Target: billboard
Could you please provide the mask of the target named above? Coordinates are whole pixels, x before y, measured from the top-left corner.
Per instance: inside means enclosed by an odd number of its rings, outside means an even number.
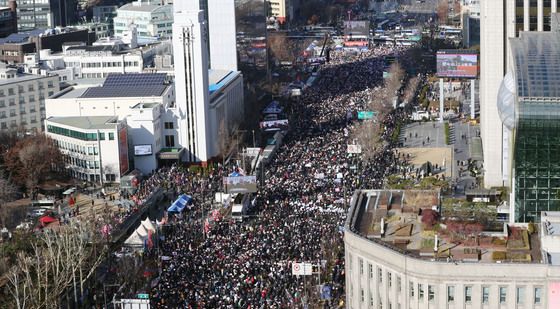
[[[437,54],[437,76],[444,78],[464,78],[475,79],[478,75],[478,54],[474,51],[448,50],[450,51],[439,51]]]
[[[257,181],[256,176],[234,176],[230,177],[223,177],[223,183],[225,190],[226,194],[239,193],[250,193],[257,192]]]
[[[265,130],[277,130],[286,129],[288,126],[288,119],[283,119],[279,120],[275,120],[265,121],[260,122],[260,128]]]
[[[356,34],[361,35],[365,35],[365,36],[369,35],[370,27],[369,21],[365,20],[361,20],[363,21],[344,21],[344,34],[347,35]]]
[[[151,155],[152,153],[152,145],[150,144],[146,144],[148,145],[135,145],[134,148],[134,155],[136,156],[140,156]]]
[[[128,149],[128,144],[127,131],[126,126],[123,126],[119,129],[118,134],[118,146],[119,156],[120,170],[121,176],[127,174],[125,173],[129,170]]]

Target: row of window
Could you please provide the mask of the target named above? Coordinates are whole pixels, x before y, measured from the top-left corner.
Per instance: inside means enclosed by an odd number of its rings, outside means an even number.
[[[98,147],[96,146],[88,146],[78,145],[64,141],[58,140],[54,140],[55,144],[58,148],[63,150],[67,150],[73,153],[76,153],[86,155],[98,155]]]
[[[18,124],[17,120],[11,120],[8,128],[8,123],[6,122],[0,122],[0,129],[5,130],[9,128],[14,128],[18,126]],[[37,122],[36,116],[31,116],[30,119],[29,123],[34,124],[38,123]],[[21,118],[19,122],[19,124],[21,124],[23,126],[27,125],[27,121],[25,118]]]
[[[17,114],[15,109],[10,109],[9,114],[5,111],[0,111],[0,118],[3,119],[8,117],[16,117],[19,115],[19,116],[24,115],[27,113],[25,108],[24,106],[20,106],[20,108],[19,113],[18,112]],[[31,113],[36,113],[36,111],[35,107],[31,107],[29,111]],[[31,116],[34,117],[36,116]]]
[[[419,282],[416,286],[416,291],[414,282],[409,282],[409,298],[415,298],[415,290],[417,293],[417,297],[420,302],[424,300],[425,294],[424,285]],[[525,303],[526,286],[517,286],[515,295],[516,299],[516,304],[521,305]],[[537,305],[542,304],[542,297],[543,287],[534,287],[534,293],[532,302]],[[505,286],[500,286],[498,290],[498,300],[500,304],[506,304],[508,288]],[[472,303],[473,287],[472,285],[464,286],[464,302],[468,304]],[[490,297],[490,286],[482,286],[481,295],[481,300],[482,304],[488,304]],[[452,304],[455,300],[455,285],[447,285],[447,302]],[[427,285],[427,297],[430,302],[434,301],[435,297],[435,285]],[[377,281],[379,284],[383,283],[383,270],[379,267],[377,267],[376,276]],[[393,285],[393,274],[387,270],[386,274],[387,284],[390,289]],[[368,264],[368,270],[370,279],[374,279],[374,267],[372,264]],[[360,275],[364,276],[364,264],[363,259],[359,258],[359,267]],[[400,293],[402,290],[401,276],[396,276],[397,289]],[[365,302],[365,294],[364,289],[361,289],[361,301]],[[373,296],[371,294],[370,299],[370,305],[373,306],[374,304]]]
[[[19,94],[25,93],[26,91],[25,87],[19,84],[18,88],[13,87],[15,88],[9,87],[5,92],[5,89],[0,89],[0,96],[5,96],[6,94],[12,96],[12,95],[16,95],[16,88]],[[54,88],[54,80],[53,82],[52,80],[47,82],[47,87],[50,88]],[[33,84],[29,84],[27,88],[28,91],[35,91],[35,87]],[[39,82],[38,85],[38,89],[40,90],[44,89],[43,82]],[[53,92],[49,92],[48,96],[52,96]],[[44,94],[40,96],[44,99]]]
[[[65,155],[64,157],[63,155],[63,161],[68,164],[71,165],[78,167],[90,169],[99,169],[100,167],[99,161],[93,161],[80,159],[72,156]]]
[[[92,182],[99,182],[100,180],[100,175],[98,174],[91,174],[83,173],[73,170],[71,172],[72,177],[79,179],[86,180],[88,180]],[[116,175],[114,174],[105,174],[105,181],[110,182],[115,182],[116,180]]]
[[[126,67],[138,67],[139,65],[139,61],[126,61],[122,62],[95,62],[81,63],[81,67],[84,68],[97,68],[122,67],[124,63],[125,68]]]
[[[88,141],[97,141],[98,137],[97,133],[86,133],[59,127],[51,125],[47,125],[47,132],[55,134],[69,137],[81,140]],[[105,140],[105,133],[101,132],[99,135],[99,140]],[[114,140],[114,134],[115,133],[111,132],[108,134],[109,140]]]

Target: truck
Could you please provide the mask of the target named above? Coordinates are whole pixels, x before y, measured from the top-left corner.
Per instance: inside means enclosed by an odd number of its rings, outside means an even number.
[[[252,193],[237,193],[233,198],[231,211],[231,215],[232,219],[238,222],[242,222],[245,215],[246,215],[252,204]]]

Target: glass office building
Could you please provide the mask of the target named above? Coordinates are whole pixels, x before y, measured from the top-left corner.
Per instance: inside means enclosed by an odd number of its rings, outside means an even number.
[[[498,95],[498,109],[503,123],[513,134],[510,143],[511,173],[511,184],[514,206],[514,218],[516,222],[539,222],[540,211],[560,211],[560,34],[548,32],[522,32],[519,37],[510,39],[513,63],[513,71],[506,75]]]

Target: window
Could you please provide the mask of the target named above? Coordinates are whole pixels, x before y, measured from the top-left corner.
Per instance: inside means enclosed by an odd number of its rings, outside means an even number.
[[[465,286],[465,303],[471,303],[472,299],[472,286]]]
[[[541,304],[542,300],[542,287],[535,287],[534,290],[534,304]]]
[[[98,148],[94,146],[93,149],[93,153],[94,155],[98,155]]]
[[[93,147],[89,146],[88,149],[88,155],[93,155]]]
[[[486,286],[483,286],[482,289],[482,303],[484,304],[488,304],[489,302],[489,298],[490,288]]]
[[[363,275],[364,271],[363,264],[363,259],[361,258],[359,259],[360,275]]]
[[[364,302],[364,291],[365,290],[361,289],[361,302]]]
[[[424,298],[424,291],[423,286],[422,284],[418,284],[418,296],[419,300],[423,300]]]
[[[388,283],[389,287],[392,287],[392,274],[389,272],[387,272]]]
[[[506,303],[507,293],[507,288],[505,287],[499,287],[499,303],[502,304]]]
[[[373,269],[373,265],[369,264],[368,263],[369,271],[369,276],[372,280],[374,276]]]
[[[382,283],[383,279],[382,281],[383,278],[382,277],[382,272],[381,268],[377,268],[377,272],[378,280],[379,283]]]
[[[167,129],[173,129],[174,125],[173,127],[173,122],[164,122],[164,128]]]
[[[374,300],[372,295],[370,295],[370,306],[373,307],[374,305]]]
[[[174,140],[174,136],[172,135],[165,135],[165,147],[174,147],[175,145]]]
[[[399,276],[397,276],[397,290],[400,292],[402,290],[401,283],[401,277]]]
[[[114,140],[114,133],[113,132],[109,132],[108,135],[109,140]]]
[[[14,95],[14,88],[9,88],[8,91],[9,96],[10,95]]]
[[[99,140],[105,140],[105,133],[99,133]]]
[[[429,301],[433,301],[435,299],[435,295],[434,286],[430,285],[428,285],[428,299]]]
[[[526,287],[517,287],[516,290],[516,303],[519,304],[524,304],[525,288]]]
[[[409,282],[410,297],[414,297],[414,286],[413,282]]]
[[[454,286],[448,286],[447,289],[447,301],[450,302],[454,302]]]

